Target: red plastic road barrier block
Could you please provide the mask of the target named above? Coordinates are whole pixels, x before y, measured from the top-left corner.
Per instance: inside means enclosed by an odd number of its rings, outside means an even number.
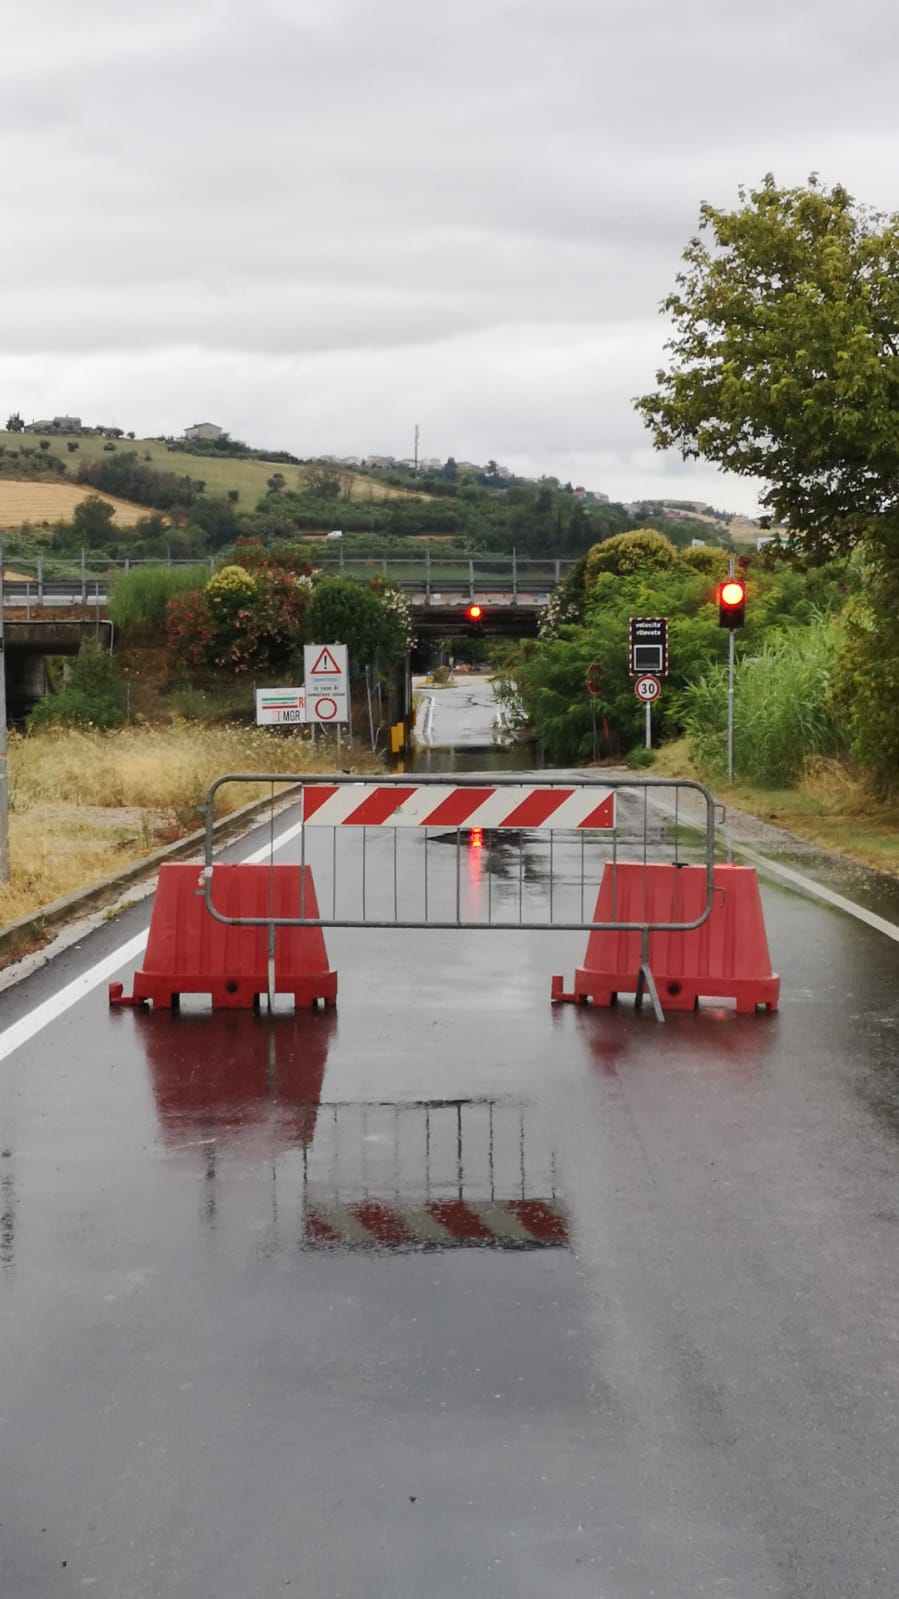
[[[701,998],[734,998],[738,1013],[752,1013],[760,1005],[776,1011],[781,980],[772,970],[755,868],[725,864],[714,867],[713,909],[707,922],[692,931],[652,932],[649,939],[649,962],[663,1010],[693,1010]],[[693,921],[702,914],[706,901],[705,867],[631,863],[606,864],[594,913],[594,921],[652,923]],[[620,993],[636,993],[641,962],[641,933],[614,930],[590,932],[583,967],[576,969],[573,992],[563,993],[561,976],[552,978],[552,1000],[610,1006]]]
[[[144,967],[135,976],[133,997],[125,998],[120,983],[109,984],[110,1005],[153,1003],[157,1007],[176,1007],[179,995],[193,993],[209,994],[214,1008],[251,1009],[268,990],[268,930],[264,927],[244,927],[222,924],[209,913],[203,896],[197,894],[199,875],[197,865],[167,864],[161,868],[153,908]],[[213,866],[212,903],[223,916],[319,917],[310,867],[225,864]],[[337,973],[329,970],[322,928],[315,927],[278,927],[275,950],[275,992],[292,996],[296,1007],[336,1003]],[[306,879],[301,897],[302,873]]]

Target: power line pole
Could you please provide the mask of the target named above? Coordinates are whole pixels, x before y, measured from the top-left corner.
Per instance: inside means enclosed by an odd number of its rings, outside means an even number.
[[[414,473],[417,477],[419,468],[419,426],[416,422],[414,432]]]
[[[8,831],[8,779],[7,734],[4,617],[5,599],[4,593],[3,549],[0,542],[0,881],[8,883],[10,874]]]

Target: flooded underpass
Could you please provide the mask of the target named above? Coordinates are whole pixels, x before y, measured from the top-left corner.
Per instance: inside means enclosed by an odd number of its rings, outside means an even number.
[[[534,770],[540,765],[536,739],[514,737],[506,731],[490,679],[484,675],[462,674],[447,685],[433,686],[428,679],[416,680],[417,710],[411,769],[418,772],[510,772]]]

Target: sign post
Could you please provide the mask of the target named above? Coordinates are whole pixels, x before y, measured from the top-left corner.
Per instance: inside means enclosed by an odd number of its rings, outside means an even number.
[[[600,692],[604,670],[600,662],[594,662],[588,667],[585,677],[585,683],[590,696],[592,727],[592,749],[594,763],[597,759],[597,697]]]
[[[636,695],[645,705],[645,743],[647,750],[652,748],[652,729],[651,706],[661,693],[661,677],[668,675],[668,617],[630,617],[629,622],[628,661],[629,674],[636,679],[634,686]]]
[[[652,749],[652,725],[651,708],[653,703],[659,698],[661,691],[661,683],[656,676],[649,674],[639,676],[634,685],[636,697],[645,705],[645,745],[647,749]]]

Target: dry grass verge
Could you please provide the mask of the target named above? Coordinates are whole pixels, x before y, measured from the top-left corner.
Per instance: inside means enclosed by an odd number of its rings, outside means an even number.
[[[10,883],[0,885],[0,927],[63,896],[91,886],[106,876],[146,857],[152,850],[192,832],[202,824],[198,811],[213,780],[228,772],[314,773],[334,770],[337,749],[320,741],[315,747],[299,735],[245,726],[205,727],[183,721],[163,728],[130,728],[107,734],[60,729],[37,735],[13,736],[10,741]],[[222,816],[270,793],[270,785],[231,785],[218,796],[217,815]],[[352,765],[362,771],[374,769],[370,755],[357,742],[352,751]]]

